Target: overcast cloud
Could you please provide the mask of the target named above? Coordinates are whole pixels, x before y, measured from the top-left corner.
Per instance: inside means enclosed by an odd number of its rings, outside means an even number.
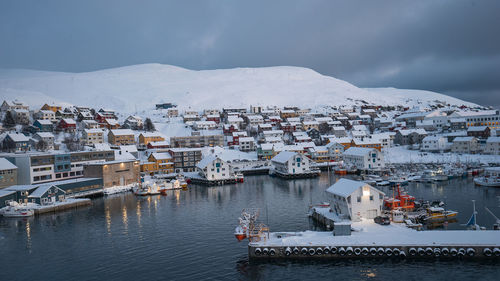
[[[311,0],[297,1],[118,1],[93,0],[77,1],[18,1],[0,0],[0,67],[79,72],[143,63],[155,62],[180,66],[192,69],[203,69],[289,65],[309,67],[321,73],[343,79],[361,87],[394,87],[433,90],[487,105],[500,106],[500,1],[493,0],[391,1],[315,1]]]

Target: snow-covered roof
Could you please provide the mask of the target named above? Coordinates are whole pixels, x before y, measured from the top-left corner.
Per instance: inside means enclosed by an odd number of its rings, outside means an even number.
[[[88,134],[89,133],[103,133],[103,130],[101,129],[95,128],[91,128],[93,129],[87,129],[83,130]]]
[[[152,156],[157,160],[163,160],[172,159],[172,157],[169,153],[165,152],[163,153],[152,153]]]
[[[362,156],[364,156],[370,153],[374,150],[376,149],[372,148],[356,147],[355,147],[351,147],[345,151],[344,154],[345,155]]]
[[[54,184],[45,184],[41,185],[27,197],[32,198],[38,198],[40,197],[47,192],[50,188],[54,186],[58,189],[66,193],[66,192],[58,187]]]
[[[134,132],[130,129],[115,129],[111,130],[112,134],[116,136],[121,135],[121,136],[126,135],[134,135]]]
[[[169,146],[170,144],[170,142],[165,140],[166,141],[157,141],[149,142],[149,146],[150,145],[154,147],[155,146]]]
[[[423,139],[424,143],[426,141],[440,141],[438,140],[445,138],[442,136],[438,136],[432,135],[434,136],[427,136]]]
[[[342,178],[327,189],[326,188],[326,192],[340,196],[345,198],[349,196],[354,192],[360,188],[368,184],[364,183],[366,182],[358,181],[351,180],[349,179]]]
[[[469,136],[467,137],[458,137],[454,138],[453,142],[469,142],[473,140],[474,138],[475,140],[475,137]]]
[[[144,137],[162,137],[162,134],[160,132],[156,132],[156,131],[154,132],[144,132],[139,135],[142,135]]]
[[[20,142],[29,141],[29,138],[24,135],[25,134],[17,133],[8,133],[10,134],[6,134],[15,142]]]
[[[17,169],[17,167],[9,161],[8,160],[4,158],[0,158],[0,170],[6,170]]]
[[[467,131],[472,132],[480,132],[485,130],[489,127],[485,126],[476,126],[472,127],[469,127]]]
[[[494,115],[495,115],[497,111],[495,110],[486,110],[482,111],[457,111],[451,114],[451,116],[470,117],[475,116]]]
[[[285,163],[290,159],[296,155],[298,154],[295,152],[287,151],[283,151],[278,154],[279,155],[274,156],[271,160],[273,162],[281,163]]]
[[[39,119],[34,122],[37,122],[42,125],[50,125],[54,124],[49,120],[43,119]]]
[[[200,160],[196,166],[201,169],[203,169],[211,163],[217,159],[217,157],[213,155],[207,155],[209,156],[205,156],[202,160]]]
[[[239,140],[239,142],[251,142],[255,141],[253,137],[240,137]]]
[[[495,143],[500,142],[500,137],[489,137],[486,142],[489,143]]]
[[[282,134],[283,134],[283,130],[270,130],[268,131],[263,131],[262,133],[265,135]]]
[[[63,118],[65,119],[61,119],[67,124],[75,124],[76,126],[76,121],[73,119],[67,118]]]
[[[54,138],[54,135],[52,133],[48,132],[38,132],[34,135],[37,135],[41,137],[42,138]]]

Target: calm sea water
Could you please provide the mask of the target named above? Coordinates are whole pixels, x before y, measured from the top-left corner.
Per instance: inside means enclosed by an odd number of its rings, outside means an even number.
[[[257,279],[266,280],[305,280],[315,278],[345,280],[387,280],[398,278],[409,280],[425,279],[500,280],[500,263],[493,261],[473,262],[451,261],[393,261],[389,260],[365,261],[298,261],[256,262],[247,260],[247,243],[236,241],[232,233],[242,209],[249,207],[261,208],[261,219],[270,225],[272,231],[293,231],[317,229],[306,215],[310,202],[324,201],[324,190],[335,181],[335,177],[324,174],[316,179],[286,181],[266,176],[247,176],[244,184],[210,187],[192,186],[186,191],[172,191],[166,196],[155,196],[139,198],[129,193],[94,199],[91,207],[78,209],[26,219],[10,219],[0,218],[0,280],[204,280],[208,279],[227,280]],[[494,223],[494,218],[483,209],[485,205],[500,216],[499,198],[500,189],[480,187],[475,187],[470,179],[460,179],[438,184],[411,184],[407,189],[412,195],[429,199],[445,199],[449,209],[459,210],[458,223],[448,225],[448,229],[462,229],[461,223],[465,223],[472,212],[472,199],[476,200],[479,224],[489,227]],[[387,188],[382,188],[386,193],[393,193]]]

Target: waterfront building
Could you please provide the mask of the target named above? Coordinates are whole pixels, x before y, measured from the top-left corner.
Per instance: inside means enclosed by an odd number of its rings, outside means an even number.
[[[456,137],[453,141],[452,145],[451,146],[451,151],[454,153],[461,153],[474,154],[479,152],[479,144],[478,139],[474,137],[469,136],[467,137]]]
[[[89,163],[115,160],[113,151],[108,150],[106,151],[85,151],[65,153],[61,152],[49,152],[45,153],[41,152],[32,152],[21,154],[10,153],[1,155],[18,167],[17,176],[17,184],[28,185],[69,179],[83,177],[83,165]]]
[[[484,152],[488,154],[496,155],[500,155],[500,137],[489,137],[486,142],[486,144]]]
[[[274,168],[274,171],[279,174],[286,175],[294,175],[307,174],[312,172],[310,165],[310,159],[304,155],[300,153],[289,151],[282,151],[271,159],[271,163]]]
[[[383,201],[385,194],[379,190],[361,181],[356,181],[342,178],[326,190],[326,195],[330,203],[331,209],[335,211],[338,214],[348,216],[353,221],[361,221],[361,219],[372,219],[382,214]]]
[[[169,148],[169,152],[173,159],[174,165],[174,172],[178,173],[181,172],[192,172],[196,170],[196,165],[202,158],[202,148]]]
[[[140,168],[139,161],[135,160],[114,160],[116,161],[111,161],[92,163],[85,164],[83,170],[85,177],[96,178],[101,178],[103,182],[103,188],[107,188],[115,186],[121,186],[133,184],[139,182],[140,176]]]
[[[218,157],[212,155],[208,155],[198,162],[196,166],[198,172],[200,176],[209,181],[225,180],[234,178],[234,173],[231,165]]]
[[[442,136],[427,136],[422,140],[421,149],[423,151],[427,151],[434,152],[443,151],[446,149],[447,145],[447,138],[446,138]]]

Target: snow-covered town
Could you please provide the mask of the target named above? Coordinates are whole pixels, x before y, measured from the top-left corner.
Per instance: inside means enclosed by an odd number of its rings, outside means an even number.
[[[0,239],[0,280],[330,280],[388,280],[396,278],[412,280],[497,280],[500,262],[500,78],[499,1],[454,0],[304,1],[291,0],[251,1],[180,1],[95,0],[27,1],[0,1]]]
[[[0,207],[8,209],[14,204],[21,209],[27,209],[22,204],[34,203],[44,205],[67,202],[69,198],[78,198],[133,190],[137,195],[156,194],[172,187],[172,182],[186,184],[192,182],[204,185],[216,185],[243,182],[246,174],[267,174],[285,179],[315,177],[321,173],[356,174],[360,179],[375,186],[414,181],[428,182],[472,175],[477,176],[476,185],[499,186],[498,177],[479,177],[486,171],[499,172],[495,165],[500,165],[500,112],[480,107],[454,106],[440,102],[427,107],[414,107],[369,105],[307,108],[266,106],[251,106],[247,108],[212,108],[201,110],[179,110],[178,105],[171,103],[154,104],[151,110],[130,114],[110,109],[60,105],[47,103],[32,109],[19,100],[4,100],[1,106],[2,120],[1,148],[2,178]],[[58,192],[51,192],[50,186],[56,188]]]

